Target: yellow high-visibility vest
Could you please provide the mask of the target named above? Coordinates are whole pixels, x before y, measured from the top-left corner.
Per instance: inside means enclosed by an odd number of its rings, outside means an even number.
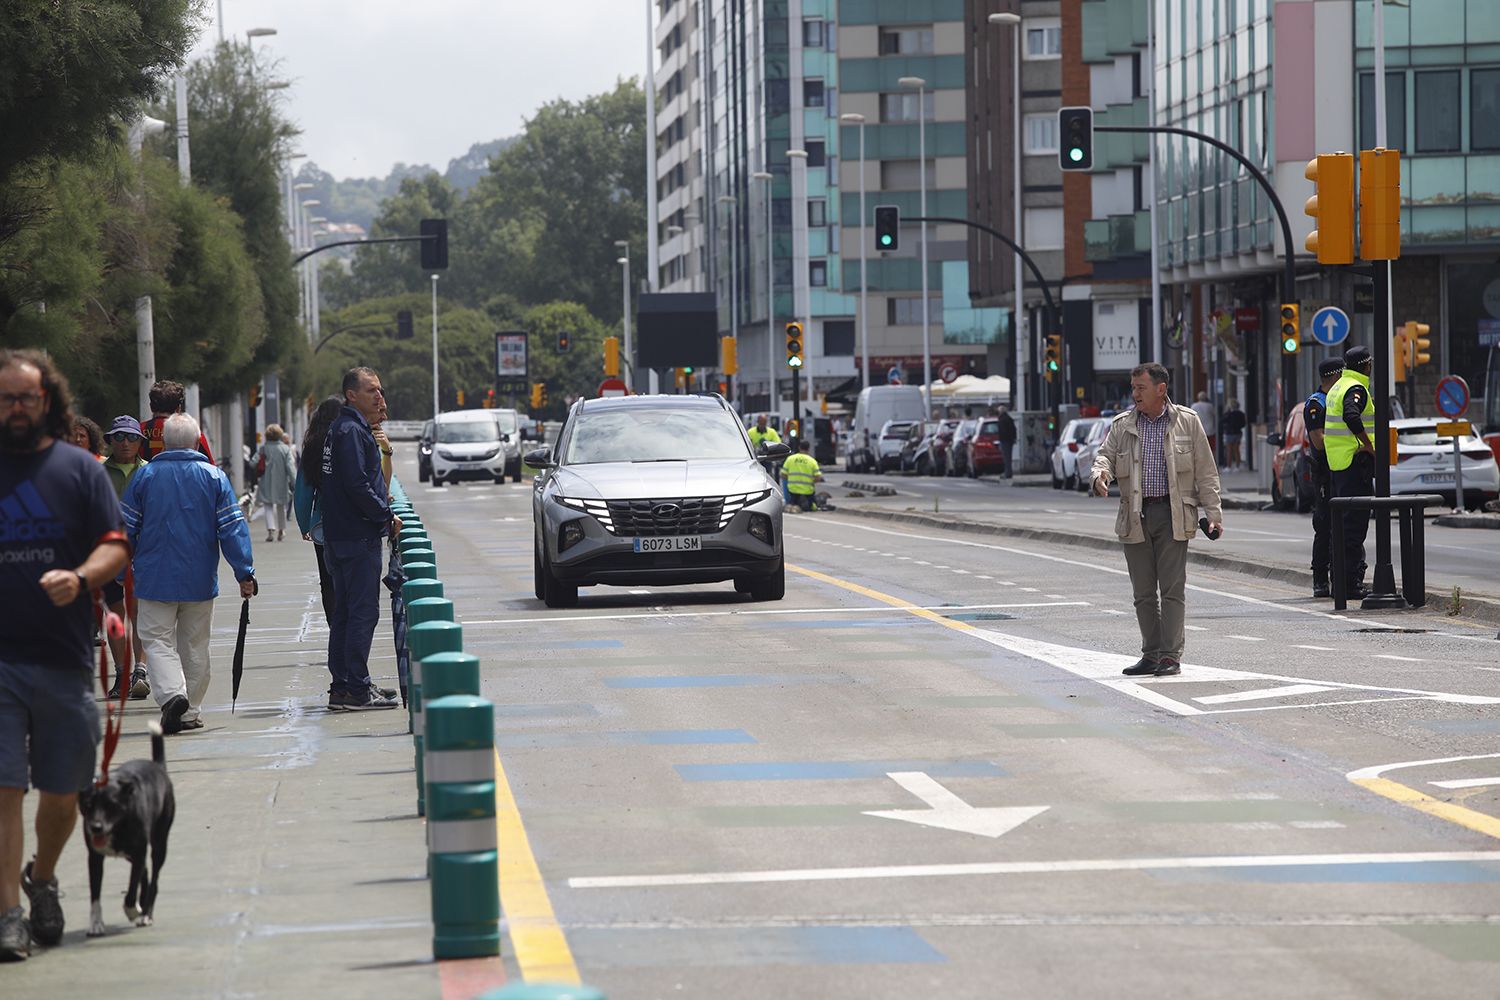
[[[764,432],[761,432],[758,427],[752,427],[749,431],[749,436],[752,446],[758,450],[762,443],[780,443],[781,439],[778,433],[775,429],[768,426]]]
[[[1324,446],[1329,468],[1334,471],[1346,470],[1351,466],[1359,447],[1359,441],[1343,419],[1344,398],[1349,389],[1358,384],[1366,389],[1366,400],[1361,416],[1367,436],[1372,439],[1375,433],[1373,392],[1370,391],[1370,378],[1350,369],[1346,369],[1343,375],[1328,392],[1324,432]]]
[[[808,454],[799,452],[787,458],[782,466],[782,475],[787,479],[787,488],[790,493],[805,495],[814,493],[815,478],[820,471],[820,465]]]

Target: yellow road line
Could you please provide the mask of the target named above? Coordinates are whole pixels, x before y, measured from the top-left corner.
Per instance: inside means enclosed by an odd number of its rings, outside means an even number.
[[[1392,800],[1444,820],[1500,839],[1500,819],[1457,805],[1440,801],[1394,781],[1378,778],[1349,778],[1353,783]],[[973,626],[953,620],[899,598],[819,572],[787,564],[786,569],[799,574],[902,609],[913,615],[961,632],[977,631]]]
[[[555,915],[498,752],[495,757],[496,815],[500,899],[518,964],[524,981],[578,985],[582,982],[572,953]]]

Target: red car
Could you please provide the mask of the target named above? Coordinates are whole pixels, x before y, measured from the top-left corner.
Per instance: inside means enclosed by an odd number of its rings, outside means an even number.
[[[1005,464],[1005,456],[1002,451],[999,439],[999,421],[995,419],[986,419],[981,421],[973,436],[967,442],[968,453],[966,465],[969,478],[975,478],[988,472],[1003,472]]]
[[[1298,405],[1293,408],[1286,421],[1283,433],[1268,435],[1267,442],[1277,447],[1272,460],[1272,501],[1276,509],[1291,508],[1300,513],[1311,510],[1314,502],[1313,457],[1304,422],[1304,406]]]
[[[932,475],[941,476],[947,475],[950,458],[949,453],[954,433],[963,421],[957,419],[946,419],[940,422],[934,434],[930,450],[930,467]]]

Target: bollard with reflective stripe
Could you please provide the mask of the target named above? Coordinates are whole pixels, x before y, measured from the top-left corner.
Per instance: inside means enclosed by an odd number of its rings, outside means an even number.
[[[410,673],[408,693],[408,705],[410,729],[414,737],[415,765],[417,788],[417,815],[426,815],[426,785],[423,771],[425,728],[422,661],[425,657],[442,652],[456,652],[462,649],[462,626],[450,621],[426,621],[408,628],[407,641],[410,658]]]
[[[435,564],[431,562],[407,562],[403,561],[403,570],[408,580],[425,579],[437,579],[437,572]]]
[[[424,580],[407,580],[402,586],[402,597],[407,603],[424,598],[444,596],[444,588],[441,581],[432,579]]]
[[[426,707],[429,725],[426,761],[431,809],[427,825],[430,870],[434,957],[439,960],[499,955],[500,945],[493,704],[483,699],[466,695],[453,695],[431,701]]]
[[[458,652],[440,652],[428,656],[422,661],[423,691],[425,700],[429,702],[446,696],[462,694],[478,696],[480,692],[480,662],[478,657],[468,653]]]

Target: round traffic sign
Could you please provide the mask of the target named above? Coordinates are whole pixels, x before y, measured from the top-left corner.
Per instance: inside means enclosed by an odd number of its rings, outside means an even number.
[[[1327,306],[1318,310],[1312,317],[1311,330],[1312,336],[1322,345],[1331,347],[1340,344],[1348,337],[1350,330],[1350,321],[1348,316],[1342,309],[1332,306]]]
[[[946,363],[940,367],[939,372],[940,379],[945,383],[950,384],[954,382],[958,376],[958,370],[956,366],[950,363]]]
[[[1439,380],[1436,391],[1436,401],[1438,412],[1454,420],[1465,412],[1470,402],[1470,392],[1466,382],[1461,376],[1449,375]]]
[[[898,366],[892,366],[888,371],[888,383],[894,385],[899,385],[903,383],[904,375],[903,370]]]
[[[615,377],[607,377],[599,384],[598,396],[622,396],[628,394],[628,387],[624,381]]]

